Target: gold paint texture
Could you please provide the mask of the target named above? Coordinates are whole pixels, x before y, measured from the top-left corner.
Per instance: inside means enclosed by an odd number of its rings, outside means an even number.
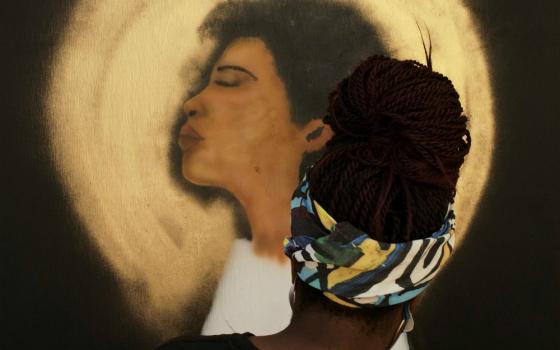
[[[165,334],[174,332],[173,328],[186,302],[192,299],[196,288],[205,280],[218,274],[226,259],[233,236],[233,220],[231,209],[219,201],[205,209],[176,186],[170,177],[168,153],[172,126],[188,85],[188,77],[180,74],[186,61],[206,52],[201,47],[195,30],[213,4],[185,1],[82,1],[77,7],[59,48],[53,74],[48,104],[51,114],[52,146],[57,166],[67,187],[77,213],[100,250],[121,281],[131,300],[131,309],[154,328]]]
[[[220,200],[205,208],[174,184],[169,173],[168,154],[171,129],[192,77],[184,74],[185,63],[204,59],[209,50],[198,40],[196,28],[217,1],[160,1],[83,0],[77,4],[57,51],[47,102],[54,160],[79,218],[85,225],[90,236],[120,280],[130,300],[130,309],[163,337],[175,334],[185,305],[195,297],[197,287],[205,281],[219,278],[233,239],[233,216],[231,208]],[[489,174],[494,138],[494,122],[492,98],[487,63],[479,32],[466,7],[459,0],[399,0],[363,1],[358,2],[382,35],[391,55],[403,59],[414,59],[425,62],[416,22],[429,28],[432,40],[434,69],[450,77],[458,91],[470,122],[473,144],[459,182],[456,203],[459,237],[465,232],[475,212]]]

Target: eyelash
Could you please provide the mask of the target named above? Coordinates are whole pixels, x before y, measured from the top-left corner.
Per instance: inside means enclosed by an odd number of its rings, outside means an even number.
[[[237,82],[232,83],[222,80],[214,80],[214,83],[217,85],[224,87],[232,88],[234,87],[238,87],[240,84]]]

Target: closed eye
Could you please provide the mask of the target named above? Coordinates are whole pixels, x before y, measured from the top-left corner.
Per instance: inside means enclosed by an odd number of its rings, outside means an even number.
[[[241,84],[240,83],[236,81],[234,82],[230,82],[223,80],[214,80],[214,83],[217,85],[224,87],[237,87]]]

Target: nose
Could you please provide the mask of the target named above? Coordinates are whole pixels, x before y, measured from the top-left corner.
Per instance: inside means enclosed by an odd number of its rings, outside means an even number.
[[[198,95],[193,96],[184,102],[183,107],[183,111],[186,117],[188,118],[193,117],[197,115],[200,115],[202,107],[200,100],[200,94],[196,94]]]
[[[190,99],[186,101],[185,102],[183,105],[183,109],[184,115],[188,118],[195,116],[197,113],[197,111],[195,110],[190,102],[191,101]]]

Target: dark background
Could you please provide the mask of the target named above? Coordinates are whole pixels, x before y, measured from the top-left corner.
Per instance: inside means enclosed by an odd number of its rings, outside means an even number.
[[[481,23],[484,40],[489,56],[496,99],[497,137],[494,166],[488,187],[469,235],[455,255],[453,262],[435,282],[416,316],[416,328],[411,337],[415,349],[560,349],[560,333],[556,329],[560,319],[560,222],[556,200],[559,190],[560,73],[560,31],[556,26],[560,18],[560,6],[557,1],[474,0],[468,2]],[[151,348],[158,339],[132,317],[114,276],[87,236],[70,208],[50,160],[44,120],[43,99],[54,47],[72,6],[72,1],[36,0],[1,5],[2,124],[2,140],[0,235],[0,349],[63,348],[96,349],[126,349]]]

